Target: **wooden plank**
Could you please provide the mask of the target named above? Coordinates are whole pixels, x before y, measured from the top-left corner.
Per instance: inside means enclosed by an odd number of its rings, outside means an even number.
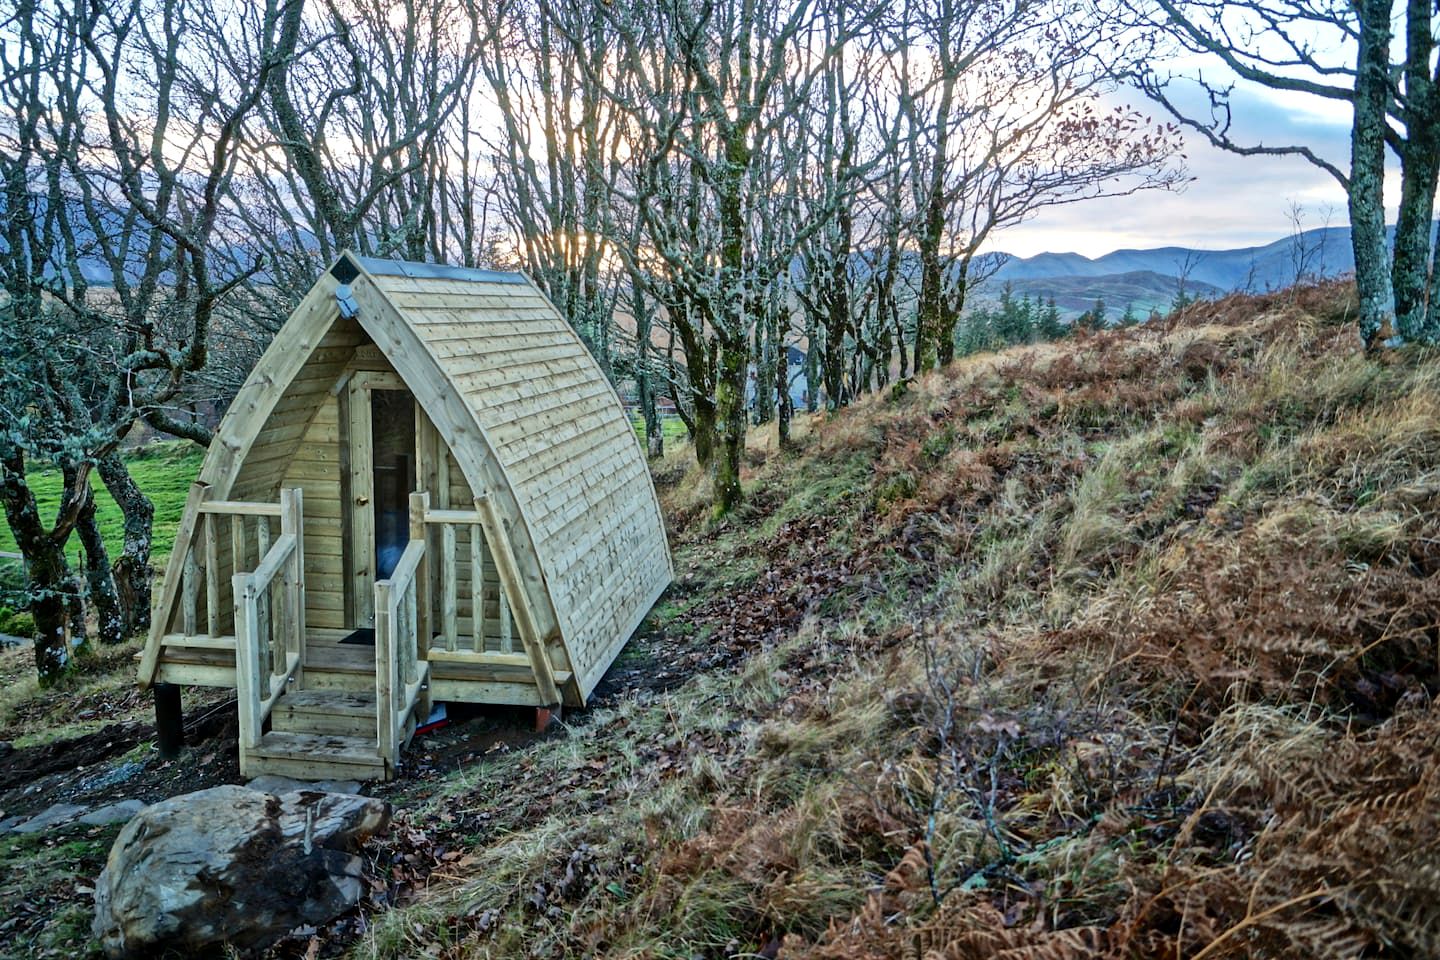
[[[200,573],[193,544],[185,551],[182,572],[182,632],[187,635],[197,634],[197,613]],[[201,523],[201,519],[198,515],[195,520],[197,525]]]
[[[237,695],[238,735],[243,759],[246,751],[259,744],[261,729],[255,714],[257,695],[256,690],[260,676],[259,661],[260,627],[257,621],[257,592],[253,575],[235,574],[232,578],[233,593],[236,598],[236,618],[235,679]]]
[[[301,760],[311,758],[321,763],[344,764],[366,767],[377,767],[381,765],[381,759],[366,739],[332,736],[318,736],[302,734],[278,734],[271,732],[254,752],[260,756]]]
[[[167,634],[163,639],[164,646],[171,649],[179,648],[194,649],[208,649],[230,651],[234,650],[236,641],[234,636],[188,636],[181,634]]]
[[[233,663],[226,665],[207,665],[184,663],[166,662],[160,663],[154,682],[182,685],[233,688],[235,684],[235,672]]]
[[[211,637],[219,636],[221,619],[218,547],[215,525],[215,517],[206,515],[203,520],[203,546],[205,558],[206,604],[207,633]]]
[[[393,766],[396,759],[396,734],[393,714],[394,682],[394,652],[392,648],[394,605],[392,601],[391,581],[377,581],[374,588],[375,628],[375,665],[377,716],[377,750],[387,766]]]
[[[233,515],[229,518],[232,561],[232,574],[246,571],[249,566],[247,552],[246,519],[238,515]]]
[[[218,514],[240,516],[256,516],[279,517],[281,508],[278,503],[247,501],[220,500],[212,501],[206,500],[201,507],[202,512],[206,514]]]
[[[482,528],[472,525],[468,530],[471,564],[469,581],[471,590],[472,646],[476,652],[484,651],[485,617],[484,537]],[[475,515],[478,523],[478,510]]]
[[[461,650],[452,652],[431,649],[428,658],[431,663],[452,663],[472,665],[479,667],[496,667],[529,670],[530,662],[527,654],[483,652],[476,652]]]
[[[375,554],[373,520],[373,453],[369,394],[363,390],[364,377],[358,376],[351,381],[349,392],[349,452],[351,557],[352,569],[353,621],[357,627],[374,626],[376,613],[373,590]]]
[[[296,658],[299,667],[290,671],[295,677],[297,686],[303,686],[303,668],[305,659],[306,619],[306,578],[304,558],[304,493],[299,487],[281,490],[281,530],[294,538],[294,547],[290,559],[286,586],[289,627],[284,648]]]
[[[509,601],[510,612],[516,617],[522,643],[529,657],[539,693],[547,705],[560,704],[560,694],[555,682],[552,666],[535,623],[509,540],[489,497],[476,498],[476,507],[484,519],[484,529],[501,582]]]
[[[424,522],[435,524],[477,524],[481,522],[478,514],[470,511],[451,509],[426,510],[423,518]]]
[[[499,639],[499,645],[501,653],[511,653],[514,649],[513,641],[512,618],[509,603],[503,588],[498,595],[497,628]]]
[[[431,633],[433,592],[430,585],[431,551],[427,528],[424,518],[428,509],[429,497],[428,492],[412,492],[409,501],[409,513],[410,539],[424,544],[424,552],[417,570],[416,607],[417,657],[424,658],[429,648]]]
[[[445,640],[446,649],[452,651],[456,649],[457,635],[457,590],[456,567],[456,539],[454,525],[441,523],[441,540],[439,562],[442,574],[441,627]]]

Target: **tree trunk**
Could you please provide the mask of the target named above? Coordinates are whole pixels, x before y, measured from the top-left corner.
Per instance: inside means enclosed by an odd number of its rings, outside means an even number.
[[[1440,221],[1437,220],[1432,248],[1435,252],[1435,263],[1432,265],[1428,301],[1427,327],[1431,332],[1431,337],[1440,337]]]
[[[939,324],[936,331],[937,357],[939,364],[943,366],[952,363],[955,357],[955,330],[962,312],[968,284],[968,263],[963,263],[958,267],[953,300],[942,297],[939,312]]]
[[[942,265],[938,250],[943,221],[943,206],[937,194],[931,200],[927,207],[925,227],[920,238],[919,255],[921,266],[921,285],[917,304],[913,345],[913,369],[917,375],[933,367],[937,358],[938,330],[941,324],[942,276]]]
[[[747,424],[744,398],[747,368],[747,339],[743,335],[739,338],[725,337],[720,345],[716,390],[716,446],[714,467],[714,512],[717,517],[730,513],[742,500],[740,473]]]
[[[651,459],[659,459],[664,454],[663,428],[658,415],[650,362],[652,321],[649,306],[639,280],[632,277],[632,307],[636,321],[637,354],[635,372],[637,399],[645,429],[647,457]]]
[[[793,415],[793,402],[790,394],[789,373],[789,348],[782,342],[778,348],[780,357],[775,366],[775,386],[777,393],[776,418],[777,436],[777,444],[782,449],[788,448],[791,444],[790,426]]]
[[[1348,199],[1359,306],[1359,324],[1362,341],[1370,347],[1385,325],[1389,298],[1389,264],[1383,196],[1385,153],[1386,112],[1389,96],[1390,0],[1361,0],[1357,5],[1361,27],[1358,47],[1351,152],[1351,179]]]
[[[746,427],[745,391],[749,360],[746,312],[745,254],[746,228],[742,197],[743,180],[751,155],[746,139],[747,132],[743,125],[730,129],[724,139],[725,161],[717,201],[720,240],[719,259],[720,288],[722,292],[722,315],[716,324],[715,337],[718,353],[715,382],[717,444],[715,468],[715,495],[714,512],[717,517],[730,513],[742,500],[740,473]]]
[[[773,384],[776,366],[776,353],[778,349],[775,340],[777,334],[766,311],[758,306],[751,314],[756,316],[754,354],[755,362],[754,393],[751,399],[753,407],[753,423],[757,425],[767,423],[774,417],[775,399],[767,385]]]
[[[127,637],[120,603],[117,597],[108,554],[96,518],[95,498],[86,481],[85,502],[77,517],[76,529],[84,551],[84,568],[89,606],[94,615],[98,639],[103,643],[113,645],[121,642]]]
[[[17,452],[8,456],[0,470],[0,495],[3,499],[7,521],[26,564],[29,608],[35,623],[34,649],[37,672],[42,685],[49,685],[63,675],[70,661],[71,651],[70,622],[76,592],[63,551],[63,540],[58,542],[43,525],[33,493],[25,482],[23,457]]]
[[[98,470],[107,490],[120,508],[124,519],[124,536],[122,554],[114,563],[113,578],[119,601],[124,631],[127,636],[147,630],[150,626],[152,575],[150,564],[152,543],[154,507],[132,478],[117,452],[100,459]]]
[[[804,362],[804,373],[806,382],[805,405],[806,413],[814,413],[818,408],[819,369],[817,343],[817,328],[813,316],[806,312],[806,338],[807,350]]]
[[[717,428],[716,404],[707,396],[702,396],[697,393],[694,397],[694,412],[691,436],[698,465],[703,469],[709,469],[714,462]]]
[[[1427,307],[1431,268],[1431,235],[1440,158],[1440,104],[1430,73],[1430,60],[1435,46],[1431,28],[1431,0],[1407,0],[1405,102],[1401,114],[1407,134],[1400,154],[1402,175],[1400,204],[1397,218],[1391,279],[1398,331],[1407,341],[1434,342],[1440,332],[1428,322],[1435,312]]]

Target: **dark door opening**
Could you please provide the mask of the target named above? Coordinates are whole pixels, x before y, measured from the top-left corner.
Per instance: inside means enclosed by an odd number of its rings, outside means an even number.
[[[415,409],[413,397],[408,391],[376,389],[370,391],[372,445],[374,541],[376,580],[386,579],[393,573],[409,541],[409,496],[416,484],[414,457],[416,446]]]

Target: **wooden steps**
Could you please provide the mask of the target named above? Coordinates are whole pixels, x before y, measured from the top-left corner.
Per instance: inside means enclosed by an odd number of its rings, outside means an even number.
[[[263,736],[258,747],[241,751],[241,769],[244,777],[271,774],[303,780],[382,780],[387,778],[386,765],[379,754],[375,736],[363,737],[272,731]]]
[[[258,747],[242,751],[242,772],[249,776],[265,773],[307,780],[332,779],[364,780],[387,779],[388,773],[377,744],[377,709],[374,691],[308,689],[286,692],[277,702],[270,715],[271,730],[262,737]]]
[[[276,704],[271,715],[272,729],[279,732],[317,734],[353,737],[374,736],[377,725],[376,699],[373,691],[310,689],[287,692]]]

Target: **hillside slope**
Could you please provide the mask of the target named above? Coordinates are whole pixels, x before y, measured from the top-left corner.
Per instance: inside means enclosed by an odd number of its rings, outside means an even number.
[[[1435,702],[1440,594],[1440,364],[1420,352],[1368,359],[1358,351],[1344,288],[1199,304],[1172,322],[971,360],[811,425],[793,453],[753,444],[745,513],[711,529],[694,475],[667,484],[680,581],[617,668],[625,691],[576,716],[565,735],[487,758],[402,812],[399,834],[442,848],[426,889],[410,906],[379,915],[355,956],[607,957],[1211,957],[1432,956],[1440,952],[1440,764],[1440,708]]]
[[[1287,287],[1299,273],[1323,277],[1334,277],[1354,270],[1349,227],[1325,227],[1307,230],[1259,246],[1213,250],[1178,247],[1143,249],[1121,249],[1093,258],[1077,253],[1044,253],[1029,257],[1009,257],[996,273],[999,281],[1062,277],[1101,277],[1139,271],[1153,272],[1173,279],[1185,273],[1189,280],[1227,291],[1245,290],[1266,291]]]
[[[1020,296],[1030,295],[1043,302],[1052,296],[1063,315],[1077,314],[1092,308],[1097,299],[1105,301],[1111,320],[1119,319],[1128,304],[1139,319],[1144,319],[1152,307],[1165,312],[1173,302],[1179,288],[1176,278],[1151,271],[1137,271],[1097,276],[1057,276],[1018,280],[1009,282],[1013,295]],[[1227,292],[1208,284],[1191,282],[1187,287],[1186,294],[1192,298],[1217,298]],[[978,288],[977,299],[998,299],[999,295],[995,282]]]

